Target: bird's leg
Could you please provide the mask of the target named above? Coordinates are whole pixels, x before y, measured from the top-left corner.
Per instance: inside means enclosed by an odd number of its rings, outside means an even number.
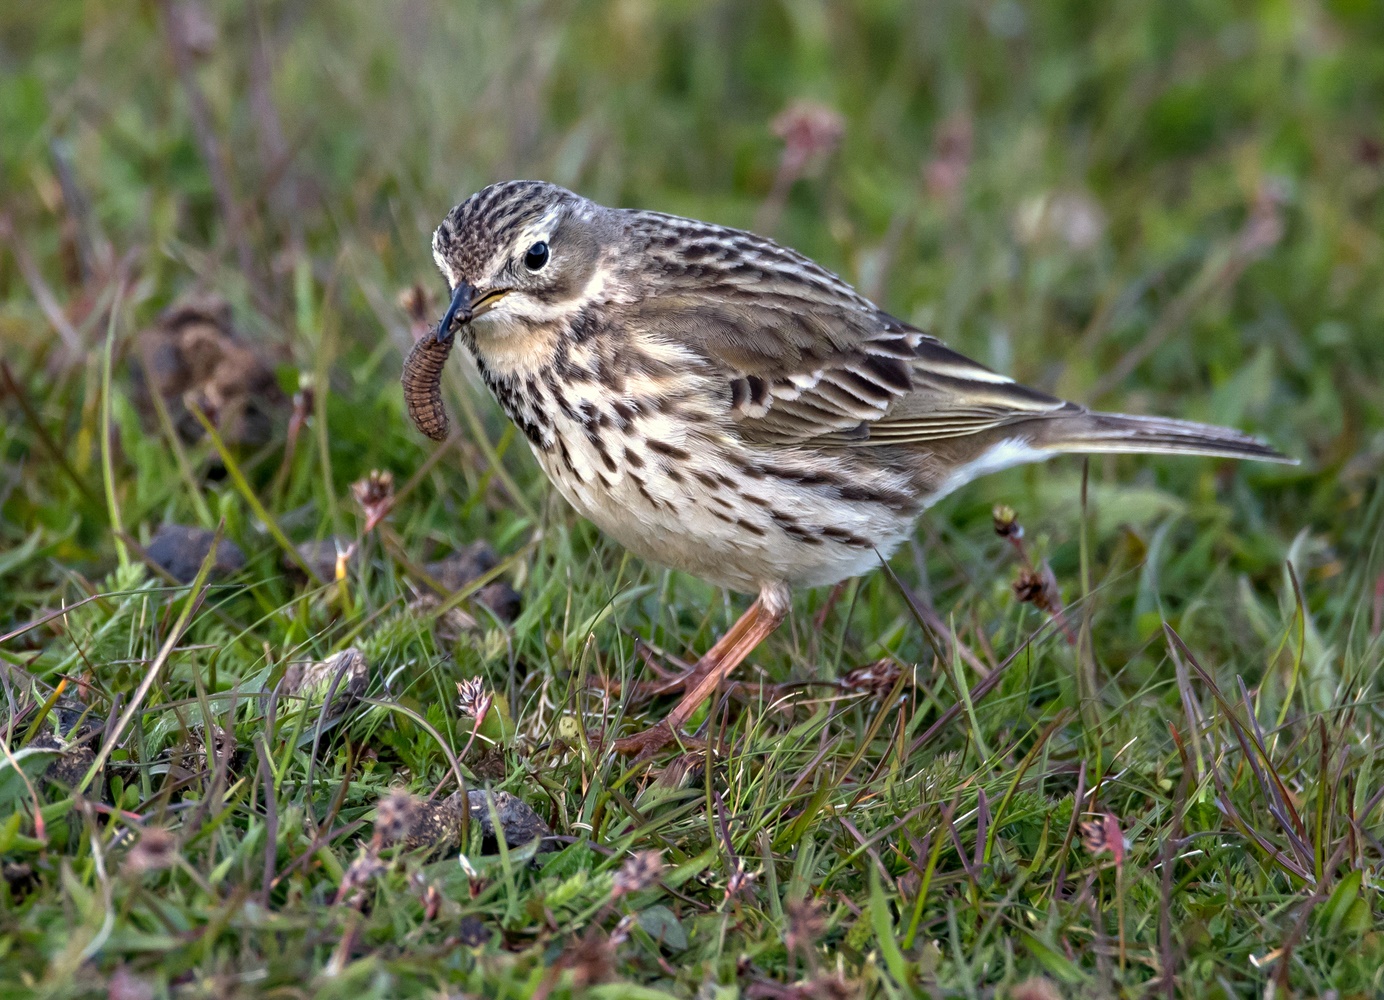
[[[755,608],[754,604],[696,663],[689,665],[682,663],[682,669],[676,672],[668,670],[657,663],[654,656],[647,645],[637,640],[635,649],[645,668],[657,676],[658,680],[640,680],[629,683],[628,688],[620,682],[605,682],[603,686],[608,692],[618,695],[627,691],[637,703],[660,696],[686,691],[696,684],[709,667],[719,662],[739,635],[738,629],[745,625]]]
[[[593,683],[602,688],[607,694],[617,697],[628,693],[631,703],[639,703],[662,695],[683,691],[696,672],[696,664],[689,664],[645,642],[636,636],[634,640],[634,650],[640,665],[658,679],[625,682],[608,679],[603,675],[593,678]],[[671,662],[678,669],[671,669],[660,662],[660,658]]]
[[[616,741],[613,748],[620,754],[647,756],[673,741],[675,732],[682,727],[700,705],[745,658],[755,648],[783,622],[789,607],[789,592],[784,584],[765,586],[746,612],[699,660],[686,679],[685,694],[664,720],[647,730]]]

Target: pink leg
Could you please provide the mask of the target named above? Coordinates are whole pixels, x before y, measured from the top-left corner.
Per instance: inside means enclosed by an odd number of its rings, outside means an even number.
[[[673,741],[675,732],[681,728],[701,704],[738,665],[769,635],[780,625],[786,616],[789,604],[787,587],[778,584],[764,587],[746,612],[698,662],[685,681],[685,694],[664,720],[649,729],[614,742],[614,750],[623,755],[649,756]]]

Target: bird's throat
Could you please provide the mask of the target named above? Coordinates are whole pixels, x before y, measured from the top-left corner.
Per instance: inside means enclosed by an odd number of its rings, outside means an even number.
[[[557,354],[562,335],[559,324],[537,324],[492,313],[470,324],[467,345],[480,363],[493,374],[509,378],[530,378],[551,366]]]

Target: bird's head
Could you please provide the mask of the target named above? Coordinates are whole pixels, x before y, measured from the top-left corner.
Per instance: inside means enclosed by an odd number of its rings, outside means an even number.
[[[443,340],[464,326],[475,347],[484,352],[488,345],[521,350],[523,338],[539,336],[606,293],[616,226],[612,212],[559,186],[539,181],[509,181],[485,187],[452,209],[433,235],[434,259],[451,287],[451,301],[435,335]]]

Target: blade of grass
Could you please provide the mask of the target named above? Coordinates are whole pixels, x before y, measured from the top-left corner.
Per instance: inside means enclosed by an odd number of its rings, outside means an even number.
[[[45,700],[27,729],[22,741],[27,745],[37,734],[42,725],[68,684],[67,678],[63,676]]]
[[[147,352],[141,349],[140,354],[149,384],[149,397],[153,405],[161,431],[173,455],[200,523],[205,527],[210,527],[215,522],[194,474],[181,439],[174,426],[162,394],[154,383],[151,374],[154,370]]]
[[[189,409],[202,426],[222,460],[226,470],[237,490],[255,515],[274,539],[295,564],[305,573],[309,580],[316,579],[316,574],[281,529],[276,519],[268,512],[254,492],[240,467],[211,422],[198,406],[193,405]]]
[[[111,375],[116,324],[125,288],[122,283],[117,286],[115,297],[110,310],[107,333],[102,356],[101,377],[100,450],[105,496],[118,562],[122,573],[129,570],[130,560],[128,551],[123,541],[123,523],[118,502],[111,449]]]
[[[7,361],[0,358],[0,372],[3,376],[7,392],[19,405],[34,432],[41,447],[55,463],[60,471],[66,476],[81,496],[90,503],[97,504],[98,500],[70,463],[44,426],[27,393],[15,377]]]
[[[1057,716],[1043,731],[1015,770],[1014,776],[1001,800],[995,808],[985,844],[982,863],[989,865],[996,835],[1000,825],[1000,818],[1015,794],[1023,777],[1045,747],[1053,734],[1069,721],[1069,710],[1065,708],[1060,710]]]
[[[218,524],[213,540],[195,578],[190,586],[188,595],[177,619],[126,708],[114,726],[109,730],[100,750],[75,790],[78,795],[84,793],[96,775],[102,769],[124,731],[140,708],[150,689],[180,640],[205,595],[208,576],[215,561],[216,551],[221,540],[224,524]]]

